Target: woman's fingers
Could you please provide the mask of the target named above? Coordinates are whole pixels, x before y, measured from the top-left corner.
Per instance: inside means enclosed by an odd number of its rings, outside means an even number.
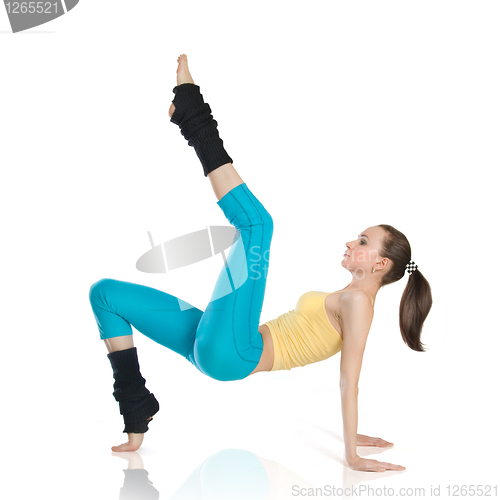
[[[381,438],[372,438],[373,441],[372,441],[375,446],[384,447],[389,447],[393,446],[393,443],[387,441]]]
[[[350,467],[356,470],[364,471],[383,472],[389,470],[402,471],[406,469],[404,466],[393,464],[386,462],[381,462],[376,460],[370,459],[360,458]]]
[[[383,439],[382,438],[372,437],[362,435],[358,435],[358,445],[367,446],[388,447],[392,447],[394,444]]]
[[[379,443],[383,446],[386,447],[394,446],[393,445],[393,443],[387,441],[380,438],[378,438]]]
[[[398,465],[385,462],[379,462],[382,466],[389,470],[405,470],[405,467]]]
[[[376,461],[373,461],[374,463],[367,465],[366,471],[367,470],[368,471],[383,472],[387,470],[387,467],[381,463]]]
[[[406,468],[400,465],[398,465],[386,462],[381,462],[376,460],[372,460],[368,459],[367,462],[375,471],[396,470],[405,470]]]

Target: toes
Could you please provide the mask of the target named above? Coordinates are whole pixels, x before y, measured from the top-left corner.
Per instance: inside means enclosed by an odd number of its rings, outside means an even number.
[[[114,446],[110,449],[115,452],[123,452],[128,451],[126,448],[128,444],[129,443],[125,443],[118,446]]]
[[[133,445],[130,443],[125,443],[118,446],[114,446],[111,448],[113,452],[128,452],[135,451],[141,446]]]

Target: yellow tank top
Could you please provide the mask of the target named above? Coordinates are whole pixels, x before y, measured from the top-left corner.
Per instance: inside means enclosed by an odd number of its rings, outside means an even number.
[[[343,340],[339,333],[332,325],[327,315],[325,304],[326,297],[332,292],[322,292],[312,291],[304,294],[299,298],[294,310],[281,315],[277,318],[264,323],[269,328],[273,342],[274,354],[274,363],[271,371],[286,370],[324,360],[338,353],[342,349]]]

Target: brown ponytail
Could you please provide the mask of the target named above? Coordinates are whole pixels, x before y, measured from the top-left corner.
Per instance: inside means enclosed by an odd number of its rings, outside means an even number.
[[[399,324],[403,340],[412,350],[425,352],[420,338],[424,321],[427,317],[432,305],[432,298],[430,285],[418,268],[410,275],[401,299],[399,314]],[[387,235],[382,244],[381,256],[389,259],[393,263],[388,271],[383,277],[381,287],[397,281],[405,275],[406,265],[411,259],[411,247],[405,235],[390,225],[381,224],[380,226],[386,231]]]

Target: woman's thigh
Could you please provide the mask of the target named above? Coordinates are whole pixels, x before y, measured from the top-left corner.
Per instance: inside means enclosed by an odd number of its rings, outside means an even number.
[[[178,353],[187,359],[203,373],[217,380],[225,381],[242,379],[249,375],[259,363],[263,349],[263,338],[258,330],[263,303],[267,278],[273,229],[272,217],[244,183],[237,186],[217,202],[227,219],[238,231],[217,281],[205,312],[170,294],[147,286],[113,279],[101,279],[90,287],[89,297],[102,340],[132,334],[132,326],[152,340]]]
[[[89,296],[100,334],[101,339],[123,336],[132,334],[132,326],[152,340],[186,357],[192,346],[203,311],[168,293],[146,286],[129,282],[106,278],[98,281],[91,286]]]
[[[210,301],[199,322],[193,349],[194,364],[199,370],[216,379],[225,381],[242,379],[249,375],[259,363],[263,348],[263,339],[258,329],[264,299],[270,256],[270,249],[273,231],[272,217],[244,183],[236,187],[228,193],[218,202],[230,223],[236,227],[240,236],[232,246],[217,281]]]

